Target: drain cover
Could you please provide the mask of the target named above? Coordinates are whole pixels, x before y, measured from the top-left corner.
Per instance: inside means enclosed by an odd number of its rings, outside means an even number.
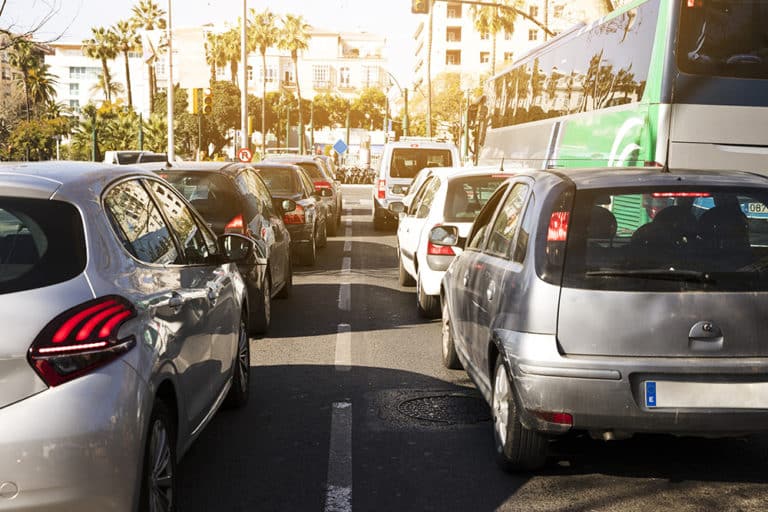
[[[408,399],[400,402],[397,407],[398,412],[411,418],[424,421],[449,425],[466,424],[473,424],[490,420],[490,412],[486,403],[481,398],[460,394],[437,394]]]

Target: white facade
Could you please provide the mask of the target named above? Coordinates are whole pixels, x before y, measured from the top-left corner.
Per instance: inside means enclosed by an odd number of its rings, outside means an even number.
[[[480,85],[482,77],[490,74],[493,51],[493,35],[481,34],[475,28],[470,5],[450,2],[434,2],[432,14],[432,45],[431,72],[432,78],[443,72],[453,72],[462,74],[462,87],[468,88]],[[496,72],[534,47],[547,41],[546,33],[535,24],[519,15],[511,33],[502,32],[496,35]],[[573,25],[570,14],[565,0],[526,0],[525,12],[557,33]],[[416,45],[413,89],[424,88],[426,83],[428,35],[428,19],[424,16],[414,34]]]
[[[101,61],[84,56],[82,44],[53,43],[49,45],[53,52],[45,57],[45,63],[50,66],[49,71],[58,78],[55,86],[57,102],[68,106],[78,113],[81,108],[90,102],[99,105],[105,100],[104,93],[98,86],[98,77],[102,71]],[[129,53],[133,106],[136,111],[142,113],[145,117],[149,115],[149,102],[148,73],[139,53]],[[127,106],[127,90],[124,57],[121,52],[117,58],[109,61],[108,65],[112,80],[121,84],[125,90],[112,99]]]

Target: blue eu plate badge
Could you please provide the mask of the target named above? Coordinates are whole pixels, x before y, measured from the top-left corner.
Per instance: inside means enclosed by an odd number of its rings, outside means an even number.
[[[650,381],[645,381],[645,398],[646,406],[650,408],[656,407],[657,403],[656,396],[656,382]]]

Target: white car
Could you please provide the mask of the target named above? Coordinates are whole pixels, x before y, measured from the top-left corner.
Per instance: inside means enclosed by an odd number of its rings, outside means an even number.
[[[455,256],[461,253],[462,240],[468,235],[475,217],[499,185],[508,175],[502,174],[497,166],[456,168],[449,172],[434,173],[426,179],[415,193],[413,200],[408,209],[400,215],[397,234],[400,284],[406,286],[416,285],[418,312],[426,317],[437,317],[440,313],[440,283],[446,270]],[[456,226],[460,240],[452,242],[452,246],[442,244],[450,233],[441,227],[447,225]]]

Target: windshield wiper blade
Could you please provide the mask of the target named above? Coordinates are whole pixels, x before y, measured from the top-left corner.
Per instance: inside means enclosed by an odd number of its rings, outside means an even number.
[[[709,273],[691,270],[665,269],[637,269],[633,270],[607,270],[589,271],[585,274],[589,277],[629,277],[645,279],[652,279],[676,281],[686,281],[708,283],[714,283],[715,281]]]

